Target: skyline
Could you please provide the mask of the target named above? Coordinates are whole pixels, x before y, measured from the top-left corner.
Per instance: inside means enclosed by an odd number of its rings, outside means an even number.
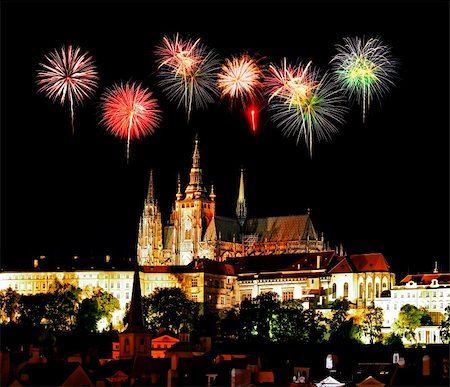
[[[2,266],[20,259],[30,261],[40,255],[67,258],[75,254],[119,257],[132,256],[135,252],[138,224],[147,190],[150,168],[154,171],[155,190],[165,222],[175,197],[178,171],[184,188],[191,168],[194,135],[198,132],[202,169],[206,188],[214,181],[218,215],[234,216],[240,168],[244,168],[249,217],[303,214],[310,208],[314,225],[333,245],[342,243],[347,254],[383,252],[395,273],[431,271],[437,259],[443,270],[448,270],[448,27],[448,5],[437,2],[374,2],[359,5],[360,19],[349,14],[355,3],[247,2],[240,6],[242,24],[223,30],[238,3],[220,2],[205,8],[205,17],[196,9],[206,3],[182,2],[89,3],[80,1],[58,5],[50,2],[5,2],[2,6],[2,191]],[[262,110],[259,131],[252,133],[242,112],[220,101],[204,110],[194,110],[188,124],[184,110],[167,100],[156,82],[153,50],[164,34],[178,33],[200,38],[223,57],[247,51],[278,61],[282,58],[310,60],[326,69],[337,45],[346,36],[380,36],[400,61],[399,78],[379,105],[375,100],[363,124],[358,105],[351,105],[344,124],[329,142],[314,143],[312,159],[303,143],[284,137]],[[37,92],[36,71],[44,55],[64,44],[78,44],[93,56],[99,70],[100,86],[94,97],[75,110],[75,135],[71,129],[69,109],[52,102]],[[129,165],[125,156],[126,142],[111,136],[100,124],[100,95],[106,86],[129,79],[143,83],[151,89],[161,105],[162,123],[155,133],[131,144]],[[298,38],[295,14],[306,8],[310,15],[320,13],[323,30],[317,31],[317,20],[305,18],[302,32],[314,31],[305,38]],[[430,61],[434,62],[432,71],[442,83],[428,80],[424,68]],[[171,4],[179,7],[180,20],[172,13]],[[269,30],[264,22],[269,16],[274,24]],[[26,36],[19,34],[25,27],[34,33]]]

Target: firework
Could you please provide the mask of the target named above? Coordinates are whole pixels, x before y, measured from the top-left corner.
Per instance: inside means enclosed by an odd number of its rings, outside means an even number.
[[[97,87],[98,81],[98,74],[92,58],[87,52],[82,52],[80,48],[69,45],[68,47],[63,46],[60,50],[56,49],[45,56],[45,61],[39,64],[40,68],[37,74],[37,83],[39,87],[38,91],[43,93],[55,102],[57,101],[62,105],[69,103],[71,115],[72,130],[74,133],[74,110],[75,106],[81,104],[85,98],[91,97],[94,93]]]
[[[380,100],[383,95],[388,91],[390,86],[394,84],[393,80],[396,74],[397,60],[393,59],[391,55],[391,49],[382,43],[380,39],[376,38],[371,38],[365,42],[364,38],[354,37],[356,38],[344,38],[345,45],[336,45],[337,53],[331,60],[336,78],[338,82],[347,92],[350,99],[356,99],[357,103],[362,105],[362,115],[364,120],[373,98],[376,97]]]
[[[206,108],[208,104],[213,103],[219,94],[217,87],[217,74],[220,64],[216,54],[201,43],[200,39],[195,40],[189,39],[182,39],[177,35],[171,39],[166,36],[164,36],[160,45],[156,47],[155,54],[157,59],[159,83],[169,100],[178,102],[178,107],[183,103],[187,113],[188,121],[193,107],[200,108]]]
[[[222,98],[229,98],[232,104],[234,100],[240,100],[244,108],[249,103],[259,99],[261,95],[262,79],[262,72],[256,60],[245,54],[238,57],[232,57],[232,59],[226,59],[225,63],[222,65],[220,73],[218,75],[218,86],[221,92]]]
[[[114,84],[111,88],[107,88],[101,97],[102,105],[102,114],[103,116],[101,121],[112,134],[118,137],[127,139],[127,163],[129,159],[129,152],[130,140],[138,139],[154,132],[160,122],[160,110],[156,99],[152,98],[152,92],[138,83],[126,83],[125,85],[121,84]]]
[[[347,110],[343,105],[344,99],[339,89],[328,74],[321,76],[320,70],[316,69],[310,62],[305,66],[301,64],[295,66],[287,63],[285,58],[281,66],[269,65],[269,73],[265,81],[267,93],[269,97],[269,110],[273,122],[279,127],[286,136],[295,136],[297,144],[302,136],[312,158],[312,149],[313,139],[324,140],[331,138],[331,134],[337,132],[336,124],[344,122],[344,114]]]

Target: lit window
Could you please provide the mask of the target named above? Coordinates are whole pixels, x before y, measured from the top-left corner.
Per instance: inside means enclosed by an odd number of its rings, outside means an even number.
[[[191,281],[191,287],[197,287],[198,285],[197,278],[192,278]]]
[[[287,290],[283,290],[282,293],[282,301],[294,300],[294,294],[293,289],[289,289]]]

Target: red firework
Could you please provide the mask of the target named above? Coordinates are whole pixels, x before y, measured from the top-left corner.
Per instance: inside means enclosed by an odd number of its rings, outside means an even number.
[[[111,88],[107,88],[101,97],[103,117],[101,123],[105,125],[108,131],[114,135],[121,138],[127,138],[127,163],[129,159],[129,148],[130,140],[134,139],[138,139],[152,133],[158,127],[161,120],[160,115],[161,111],[156,99],[152,97],[152,92],[138,83],[126,83],[125,85],[121,84],[114,84]]]

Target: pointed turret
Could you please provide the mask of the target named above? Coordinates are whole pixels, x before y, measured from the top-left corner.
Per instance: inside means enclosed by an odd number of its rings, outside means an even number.
[[[247,209],[244,191],[244,178],[243,174],[244,172],[242,167],[241,169],[239,191],[237,202],[236,211],[236,215],[239,223],[242,228],[244,224],[247,216]]]
[[[200,156],[198,142],[199,144],[198,137],[196,134],[193,154],[192,159],[193,157],[193,162],[190,174],[190,178],[189,183],[185,191],[186,195],[186,198],[207,198],[207,193],[206,189],[203,185],[202,176],[202,171],[200,167]]]
[[[178,173],[177,182],[177,192],[176,196],[177,200],[181,200],[183,195],[181,191],[181,182],[180,173]]]

